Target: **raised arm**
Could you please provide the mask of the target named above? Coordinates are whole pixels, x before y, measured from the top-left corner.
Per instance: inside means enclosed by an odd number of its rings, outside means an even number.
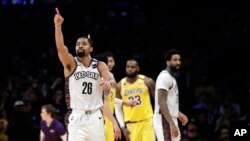
[[[64,40],[62,30],[62,24],[64,20],[64,19],[61,15],[57,7],[56,9],[56,13],[54,17],[55,31],[55,40],[58,53],[59,58],[65,69],[64,68],[64,72],[65,76],[68,76],[73,71],[76,66],[73,56],[69,53],[67,48],[64,44]]]

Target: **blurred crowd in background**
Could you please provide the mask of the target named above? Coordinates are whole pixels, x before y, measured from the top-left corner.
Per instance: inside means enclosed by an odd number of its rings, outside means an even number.
[[[48,1],[16,0],[14,4],[6,0],[2,0],[0,7],[0,39],[1,43],[0,54],[0,136],[9,136],[9,141],[26,140],[39,141],[39,128],[41,105],[51,103],[57,108],[57,119],[64,123],[63,119],[66,109],[64,98],[64,86],[63,67],[58,58],[55,45],[53,18],[55,13],[54,8],[58,7],[65,20],[63,26],[65,43],[71,53],[75,54],[75,42],[78,36],[90,34],[94,42],[94,49],[93,56],[107,50],[115,54],[116,64],[113,74],[118,82],[125,74],[125,60],[132,55],[140,58],[140,72],[155,79],[165,65],[163,59],[165,51],[175,48],[182,52],[182,65],[177,79],[180,91],[180,102],[182,111],[189,117],[190,123],[181,129],[183,140],[188,141],[196,139],[202,141],[208,141],[221,140],[229,136],[232,128],[236,125],[247,123],[249,115],[248,109],[250,100],[250,71],[248,67],[250,57],[247,48],[249,48],[250,16],[247,11],[248,7],[243,3],[234,3],[212,2],[196,6],[190,1],[183,3],[171,2],[119,0],[109,0],[105,1],[97,0],[79,1],[81,0]]]

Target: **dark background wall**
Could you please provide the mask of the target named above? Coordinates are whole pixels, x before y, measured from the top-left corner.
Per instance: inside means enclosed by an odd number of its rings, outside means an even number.
[[[77,37],[89,34],[94,41],[94,49],[93,56],[104,51],[110,51],[115,54],[116,64],[114,74],[118,82],[124,75],[126,58],[132,55],[136,55],[140,58],[141,72],[155,79],[159,73],[164,67],[163,56],[165,51],[172,48],[178,48],[182,53],[182,67],[178,79],[180,94],[181,109],[192,119],[197,119],[198,114],[196,114],[195,105],[199,107],[198,109],[207,111],[208,104],[213,104],[218,113],[229,95],[233,97],[233,102],[238,104],[240,108],[240,112],[237,118],[242,118],[245,122],[247,113],[250,86],[249,61],[249,37],[250,23],[249,6],[243,2],[215,2],[197,3],[191,2],[157,1],[107,0],[108,1],[96,0],[80,0],[48,1],[42,0],[38,1],[18,0],[13,5],[13,1],[2,0],[0,7],[0,40],[1,44],[0,51],[0,92],[3,98],[6,91],[10,93],[8,97],[9,110],[13,110],[13,105],[16,100],[32,101],[26,95],[28,89],[36,89],[35,95],[43,99],[37,106],[37,109],[33,116],[39,117],[40,106],[44,103],[48,103],[51,99],[48,95],[49,88],[57,78],[63,79],[63,69],[57,55],[54,38],[54,28],[53,19],[55,12],[54,8],[58,7],[65,20],[63,24],[63,31],[65,39],[65,43],[68,47],[71,53],[75,54],[74,48]],[[5,107],[3,111],[9,111]],[[205,108],[201,106],[205,104]]]

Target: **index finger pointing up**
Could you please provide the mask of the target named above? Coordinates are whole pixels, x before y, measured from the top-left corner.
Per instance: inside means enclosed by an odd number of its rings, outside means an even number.
[[[57,14],[60,16],[60,13],[58,8],[55,8]]]

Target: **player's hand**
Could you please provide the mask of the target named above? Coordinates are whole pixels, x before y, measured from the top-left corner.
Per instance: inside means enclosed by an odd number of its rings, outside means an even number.
[[[185,126],[187,124],[188,120],[187,116],[184,114],[180,112],[179,115],[178,119],[180,120],[183,126]]]
[[[111,87],[111,86],[110,82],[105,80],[101,80],[100,85],[103,89],[105,91],[109,91]]]
[[[130,141],[130,132],[127,127],[123,127],[122,130],[124,135],[126,139],[126,141]]]
[[[114,136],[115,140],[121,139],[122,133],[121,135],[121,131],[118,125],[119,124],[114,124]]]
[[[171,124],[170,125],[171,136],[176,138],[179,134],[179,130],[177,126],[173,123]]]
[[[54,22],[55,26],[61,26],[64,20],[64,19],[61,15],[58,8],[54,9],[56,10],[56,13],[54,17]]]
[[[129,100],[131,101],[123,101],[123,105],[130,107],[135,107],[137,103],[137,101],[133,100]]]

